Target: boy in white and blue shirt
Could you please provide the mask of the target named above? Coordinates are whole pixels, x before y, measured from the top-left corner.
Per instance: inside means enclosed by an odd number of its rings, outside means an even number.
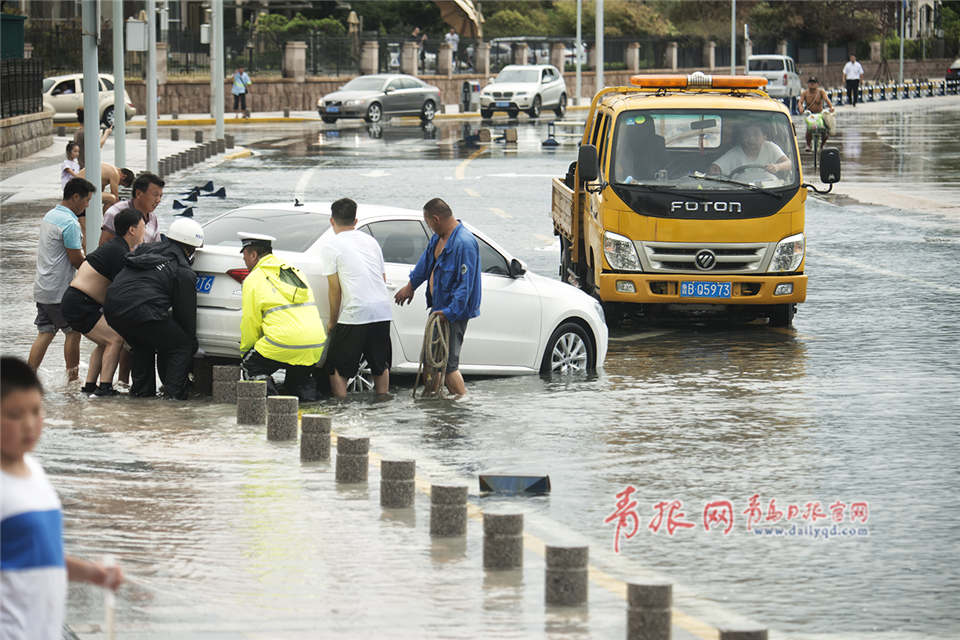
[[[61,640],[65,608],[67,580],[86,582],[114,589],[123,581],[120,568],[107,567],[64,555],[63,520],[61,504],[41,465],[29,452],[35,448],[42,431],[43,416],[41,383],[32,369],[23,360],[4,356],[0,360],[0,640]]]

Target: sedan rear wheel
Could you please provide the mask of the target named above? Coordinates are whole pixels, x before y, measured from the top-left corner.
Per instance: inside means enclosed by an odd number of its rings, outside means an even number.
[[[374,102],[368,107],[365,119],[368,122],[376,123],[381,121],[383,116],[382,108],[380,103]]]
[[[436,114],[436,104],[431,100],[427,100],[424,104],[421,111],[421,121],[428,122],[433,120]]]
[[[594,370],[596,366],[596,356],[586,331],[580,325],[573,322],[566,322],[558,327],[553,333],[547,343],[541,365],[541,374],[562,374],[580,373]]]

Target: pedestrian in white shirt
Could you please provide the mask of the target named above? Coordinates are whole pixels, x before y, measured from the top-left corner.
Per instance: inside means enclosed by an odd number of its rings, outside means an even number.
[[[859,95],[859,85],[864,72],[862,65],[856,59],[855,55],[850,55],[849,60],[844,66],[842,71],[846,84],[847,102],[856,108]]]
[[[346,397],[346,381],[356,375],[362,357],[366,358],[374,379],[374,390],[379,395],[387,394],[389,386],[389,370],[392,363],[392,348],[390,334],[392,311],[390,296],[387,290],[384,258],[379,244],[370,234],[355,230],[357,204],[352,199],[344,198],[332,203],[330,223],[336,235],[323,246],[321,254],[321,273],[327,277],[330,313],[326,367],[330,379],[331,391],[338,398]]]
[[[453,58],[456,68],[460,67],[459,66],[458,50],[459,44],[459,36],[453,27],[451,27],[448,33],[444,35],[445,42],[451,46]]]

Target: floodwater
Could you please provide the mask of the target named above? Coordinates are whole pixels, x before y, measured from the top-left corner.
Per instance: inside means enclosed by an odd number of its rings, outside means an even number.
[[[231,407],[197,402],[89,400],[64,384],[58,338],[41,369],[48,388],[46,431],[38,451],[64,501],[68,552],[87,557],[114,552],[132,579],[117,600],[122,637],[398,637],[623,637],[625,602],[595,579],[587,608],[544,610],[541,541],[590,544],[592,566],[618,580],[655,575],[677,584],[677,608],[714,626],[733,616],[750,618],[780,637],[955,637],[960,631],[958,436],[960,286],[953,275],[960,258],[959,211],[930,213],[811,197],[807,210],[809,293],[792,330],[716,322],[626,328],[613,333],[605,367],[594,376],[553,380],[536,377],[472,379],[465,400],[411,400],[409,380],[395,380],[392,401],[378,403],[367,397],[316,406],[333,416],[336,433],[370,435],[372,450],[385,458],[416,457],[423,481],[467,483],[479,507],[524,511],[530,535],[523,572],[484,574],[481,567],[482,526],[471,519],[466,542],[430,541],[428,496],[419,492],[414,511],[381,512],[376,466],[366,487],[337,488],[329,463],[300,464],[296,444],[266,443],[263,427],[236,426]],[[549,221],[550,177],[563,175],[576,146],[541,150],[546,127],[522,124],[516,152],[497,144],[481,155],[460,145],[461,125],[323,128],[316,125],[240,133],[258,155],[171,180],[168,194],[213,178],[231,197],[200,206],[200,221],[236,206],[267,200],[331,200],[341,197],[416,209],[434,195],[446,198],[457,215],[489,233],[538,273],[556,277],[559,250]],[[960,200],[960,141],[948,134],[958,108],[924,109],[875,113],[848,120],[834,142],[848,155],[844,180]],[[26,355],[33,337],[31,284],[38,207],[2,211],[3,352]],[[547,498],[479,498],[476,476],[484,471],[550,475],[553,491]],[[826,516],[815,524],[832,531],[831,504],[844,503],[844,521],[830,538],[807,536],[812,525],[799,514],[780,528],[746,526],[754,494],[766,518],[771,498],[784,513],[794,504],[801,514],[818,502]],[[68,621],[95,638],[102,612],[98,590],[72,586]],[[606,521],[626,486],[634,487],[639,530],[614,551],[614,525]],[[693,528],[649,529],[657,503],[676,500]],[[704,507],[722,499],[733,503],[734,529],[703,528]],[[850,522],[853,503],[867,503],[866,521]],[[161,206],[162,226],[171,216],[169,195]]]

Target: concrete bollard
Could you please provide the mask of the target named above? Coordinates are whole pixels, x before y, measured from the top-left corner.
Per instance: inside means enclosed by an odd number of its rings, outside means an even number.
[[[225,141],[225,140],[221,138],[216,140],[217,146],[217,152],[220,153],[224,153],[226,148]]]
[[[288,108],[284,108],[283,111],[283,117],[285,118],[289,118],[290,116],[290,109]]]
[[[265,424],[267,416],[266,411],[266,404],[267,382],[262,380],[239,380],[236,385],[237,401],[237,423],[244,425],[260,425]]]
[[[171,115],[171,119],[176,120],[179,118],[179,114],[177,112],[173,112]]]
[[[202,143],[203,141],[203,131],[201,130],[197,130],[196,129],[194,138],[196,143]]]
[[[484,538],[483,545],[483,565],[485,569],[499,570],[519,568],[523,566],[523,514],[498,514],[484,512],[483,519]]]
[[[415,460],[382,460],[381,465],[380,504],[385,508],[408,508],[414,505],[416,465]]]
[[[180,133],[178,128],[171,128],[170,131],[170,140],[173,141],[179,141],[180,138],[179,133]]]
[[[304,414],[301,419],[300,461],[330,460],[330,446],[331,418],[327,416],[311,414]]]
[[[224,134],[225,148],[228,149],[234,149],[234,136],[230,134]]]
[[[180,164],[182,169],[189,168],[192,164],[191,160],[191,156],[188,151],[183,151],[178,153],[180,157]]]
[[[240,379],[240,367],[231,365],[221,366],[216,365],[212,367],[212,394],[214,403],[235,403],[237,399],[237,384]]]
[[[140,139],[142,140],[146,140],[147,136],[147,134],[146,127],[141,127],[139,131],[140,133]]]
[[[207,150],[206,154],[208,158],[213,156],[217,154],[217,144],[215,140],[210,140],[205,143],[206,150]]]
[[[166,164],[166,159],[158,159],[158,175],[161,179],[168,175]]]
[[[760,628],[742,628],[738,629],[719,629],[719,640],[768,640],[768,630]]]
[[[627,640],[670,640],[672,628],[672,585],[668,583],[650,584],[628,583]]]
[[[339,436],[337,444],[337,453],[335,474],[337,483],[366,483],[368,478],[369,437],[351,437]]]
[[[546,548],[545,591],[545,600],[548,605],[574,606],[586,603],[588,594],[588,570],[589,548],[585,546],[548,546]]]
[[[504,137],[505,143],[512,144],[516,144],[518,141],[518,130],[515,128],[507,128],[504,133]]]
[[[468,488],[464,486],[431,485],[431,507],[430,532],[432,536],[443,537],[465,536],[466,532],[467,508],[466,504]]]
[[[267,407],[267,439],[273,441],[280,441],[296,439],[298,428],[298,396],[278,396],[268,396],[266,401]]]
[[[192,154],[193,164],[198,164],[204,160],[202,152],[201,147],[197,146],[193,146],[195,147],[191,147],[190,152]]]
[[[64,126],[60,126],[58,127],[57,128],[57,133],[56,135],[60,137],[64,137],[66,134],[66,129]]]

